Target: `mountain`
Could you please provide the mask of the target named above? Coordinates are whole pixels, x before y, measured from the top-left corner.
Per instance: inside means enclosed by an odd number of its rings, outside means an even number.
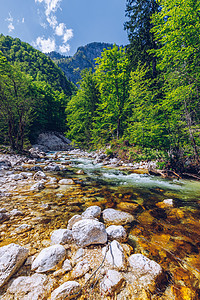
[[[47,54],[63,71],[68,79],[69,80],[73,82],[75,85],[81,79],[81,75],[80,74],[82,70],[86,68],[92,68],[93,72],[94,71],[95,61],[94,59],[101,56],[101,53],[103,50],[113,46],[113,44],[105,43],[94,42],[92,43],[85,45],[87,46],[82,46],[78,48],[76,53],[71,57],[65,57],[56,52],[51,52]]]
[[[27,43],[21,41],[20,39],[16,38],[15,39],[9,36],[5,36],[1,34],[0,37],[0,50],[7,59],[7,60],[13,64],[16,63],[20,66],[21,71],[23,71],[32,76],[33,80],[44,81],[50,84],[53,89],[62,92],[62,91],[68,96],[72,95],[73,91],[74,91],[75,87],[66,77],[63,72],[51,59],[41,52],[37,50],[31,46]]]

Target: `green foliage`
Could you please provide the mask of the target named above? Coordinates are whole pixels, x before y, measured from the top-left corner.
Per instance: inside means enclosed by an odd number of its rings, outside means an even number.
[[[63,73],[59,67],[49,58],[46,55],[30,46],[29,44],[22,42],[18,38],[14,39],[8,36],[0,35],[0,50],[10,63],[19,65],[21,70],[22,71],[30,75],[35,80],[40,81],[44,81],[50,84],[54,90],[59,90],[60,92],[64,92],[67,96],[71,96],[75,88],[73,84],[68,81]]]
[[[96,69],[95,76],[100,94],[100,99],[94,120],[93,139],[94,143],[104,142],[104,143],[108,142],[113,139],[119,139],[123,135],[125,114],[124,107],[125,106],[128,94],[128,82],[129,80],[127,68],[128,64],[128,60],[125,53],[125,50],[114,45],[112,49],[104,50],[102,53],[102,57],[95,60],[97,64]]]
[[[159,68],[165,72],[164,75],[165,80],[164,85],[164,91],[165,95],[162,101],[162,106],[169,124],[168,128],[170,132],[170,146],[173,152],[175,151],[176,157],[180,156],[181,149],[185,149],[189,146],[192,150],[196,160],[199,164],[199,133],[200,107],[199,94],[200,90],[200,54],[199,50],[200,44],[200,5],[199,1],[193,0],[175,0],[171,1],[167,0],[162,0],[158,2],[162,6],[162,10],[153,16],[153,21],[154,25],[153,30],[157,39],[161,44],[160,50],[153,51],[159,58]]]
[[[66,119],[65,109],[69,100],[67,96],[62,92],[54,91],[50,85],[44,82],[37,81],[33,83],[36,97],[36,100],[33,106],[34,116],[33,121],[30,127],[30,133],[29,135],[31,142],[34,142],[36,137],[40,132],[47,131],[57,131],[64,132],[66,129],[65,119]]]
[[[15,150],[22,151],[23,149],[27,126],[31,123],[32,117],[32,108],[34,101],[35,96],[34,91],[32,84],[32,78],[19,70],[19,68],[8,63],[5,57],[4,57],[0,51],[0,104],[1,126],[2,124],[1,131],[5,134],[7,131],[7,134],[11,148]]]
[[[126,0],[126,15],[129,19],[125,22],[124,27],[127,32],[129,41],[130,43],[127,47],[128,54],[130,62],[130,66],[132,70],[136,69],[139,61],[143,65],[145,64],[148,68],[150,77],[156,77],[157,72],[156,71],[156,57],[151,53],[149,53],[149,50],[158,48],[155,42],[154,38],[154,34],[151,30],[153,26],[151,23],[151,18],[154,13],[158,10],[159,6],[156,0]]]
[[[66,109],[67,119],[67,124],[68,128],[67,137],[71,139],[81,146],[88,145],[90,144],[91,140],[92,120],[93,122],[94,115],[98,101],[98,90],[96,87],[96,82],[91,70],[83,70],[82,73],[82,80],[80,83],[80,88],[77,92],[71,99],[68,104]]]

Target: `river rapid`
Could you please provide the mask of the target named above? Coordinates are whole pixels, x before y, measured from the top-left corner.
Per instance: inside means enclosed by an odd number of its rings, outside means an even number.
[[[66,227],[68,221],[73,215],[82,213],[88,206],[97,205],[103,209],[112,208],[131,213],[135,218],[134,222],[126,228],[128,232],[128,243],[132,253],[141,253],[160,264],[165,271],[167,280],[164,290],[160,290],[156,297],[148,294],[146,299],[200,299],[200,182],[189,180],[164,179],[146,174],[138,174],[134,170],[114,168],[99,163],[95,163],[94,159],[84,155],[79,155],[69,152],[47,153],[48,163],[55,163],[63,167],[58,171],[46,171],[47,176],[56,178],[54,183],[45,186],[45,188],[38,191],[30,191],[31,181],[17,186],[12,192],[12,195],[1,198],[1,208],[5,208],[8,212],[13,209],[18,209],[24,214],[15,216],[0,225],[0,247],[13,242],[28,247],[31,255],[35,255],[41,249],[50,245],[50,235],[53,230]],[[60,185],[56,183],[63,178],[73,179],[73,183],[68,185]],[[26,223],[30,226],[29,230],[20,232],[16,229],[21,225]],[[34,165],[43,168],[47,165],[47,160],[40,160]],[[25,164],[21,167],[26,172],[30,171],[31,165]],[[20,275],[28,275],[29,271],[28,267],[23,269]]]

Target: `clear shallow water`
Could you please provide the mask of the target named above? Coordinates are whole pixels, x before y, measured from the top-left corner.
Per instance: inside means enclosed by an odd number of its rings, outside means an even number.
[[[164,179],[160,177],[144,174],[138,174],[134,173],[128,174],[128,172],[118,170],[114,169],[110,169],[105,167],[101,164],[94,164],[91,159],[81,158],[70,158],[73,167],[84,170],[87,176],[92,179],[98,181],[103,181],[107,185],[131,188],[150,190],[162,189],[165,191],[174,191],[183,201],[186,200],[190,202],[193,201],[197,202],[200,201],[200,182],[191,180]]]
[[[23,211],[24,215],[6,222],[5,238],[0,239],[0,246],[13,242],[23,245],[30,245],[31,256],[48,245],[50,236],[53,230],[67,227],[68,220],[75,214],[81,214],[88,206],[99,205],[102,209],[113,208],[131,213],[136,218],[132,225],[126,228],[129,236],[128,243],[132,248],[131,253],[141,253],[159,263],[168,275],[169,280],[165,294],[152,299],[169,300],[196,300],[200,299],[200,182],[184,180],[170,180],[144,174],[138,174],[107,168],[99,164],[95,164],[91,159],[75,157],[62,152],[63,157],[59,156],[58,160],[54,160],[55,152],[48,157],[57,163],[65,161],[66,171],[50,173],[51,176],[56,176],[58,180],[62,178],[73,178],[76,184],[64,186],[54,189],[46,188],[37,193],[33,193],[28,190],[22,195],[23,189],[9,201],[7,199],[0,204],[8,210],[15,208]],[[26,223],[33,225],[31,231],[13,235],[17,226]],[[173,199],[173,206],[163,205],[163,199]],[[79,169],[83,169],[85,174],[76,174]],[[45,163],[38,162],[39,166],[44,167]],[[43,204],[48,205],[48,209],[44,209]]]

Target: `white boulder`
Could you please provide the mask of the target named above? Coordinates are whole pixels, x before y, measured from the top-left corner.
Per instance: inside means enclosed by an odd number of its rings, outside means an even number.
[[[78,246],[82,247],[87,246],[93,244],[105,244],[107,241],[107,235],[106,231],[105,226],[104,224],[98,221],[91,219],[84,219],[75,223],[72,228],[72,232],[73,238]]]
[[[29,250],[16,244],[13,243],[6,246],[1,247],[0,250],[0,287],[6,282],[7,282],[12,275],[20,268],[28,256]]]
[[[58,184],[63,185],[71,185],[75,184],[74,180],[72,179],[61,179],[58,183]]]
[[[101,214],[101,208],[98,206],[92,206],[88,207],[82,214],[82,217],[85,218],[99,218]]]
[[[11,299],[31,300],[39,300],[37,299],[45,300],[50,292],[52,288],[53,284],[52,279],[48,280],[48,277],[44,274],[38,274],[36,273],[31,276],[21,276],[15,279],[14,280],[11,284],[7,291],[7,295],[9,298],[7,299],[10,299],[9,294],[10,294],[14,297]]]
[[[111,240],[116,240],[120,242],[122,242],[126,241],[127,237],[127,235],[126,231],[124,227],[120,225],[112,225],[108,227],[107,226],[106,231],[108,235],[108,238]]]
[[[162,202],[167,206],[173,206],[173,199],[166,199]]]
[[[78,293],[81,287],[79,283],[75,281],[68,281],[64,283],[56,289],[55,289],[51,295],[51,300],[60,300],[67,299],[74,294]]]
[[[110,208],[103,210],[103,219],[106,224],[115,225],[124,225],[128,223],[130,223],[134,221],[134,217],[129,213],[128,213],[121,211]]]
[[[102,249],[102,253],[104,257],[106,254],[106,260],[112,267],[117,269],[118,270],[126,270],[127,266],[126,265],[126,261],[123,248],[122,247],[119,243],[119,242],[115,240],[110,243],[108,251],[106,253],[107,247],[105,247]]]
[[[45,188],[44,183],[41,181],[40,181],[36,183],[29,189],[32,191],[39,191]]]
[[[71,218],[70,219],[68,222],[67,229],[71,230],[73,225],[77,222],[81,220],[82,220],[82,216],[80,215],[75,215]]]
[[[53,232],[51,236],[51,243],[54,244],[60,244],[65,245],[63,244],[71,243],[73,239],[72,235],[72,231],[67,229],[60,229],[53,231]]]
[[[129,257],[128,261],[130,266],[132,270],[131,271],[141,287],[147,287],[145,286],[155,285],[156,280],[162,275],[162,267],[157,263],[141,254],[134,254]]]
[[[33,177],[34,180],[39,180],[46,179],[46,176],[44,172],[43,171],[39,171],[35,173]]]
[[[62,269],[66,271],[64,272],[68,272],[72,270],[72,268],[71,263],[69,259],[67,259],[63,262]]]
[[[114,292],[119,292],[122,285],[124,281],[124,279],[122,275],[118,271],[114,270],[107,270],[106,274],[103,279],[101,283],[100,282],[100,287],[101,293],[106,294],[110,294]]]
[[[58,264],[64,260],[66,255],[66,251],[64,247],[61,245],[55,245],[51,246],[42,250],[33,262],[31,268],[32,270],[37,272],[39,273],[43,273],[47,272],[51,270],[55,270]]]

